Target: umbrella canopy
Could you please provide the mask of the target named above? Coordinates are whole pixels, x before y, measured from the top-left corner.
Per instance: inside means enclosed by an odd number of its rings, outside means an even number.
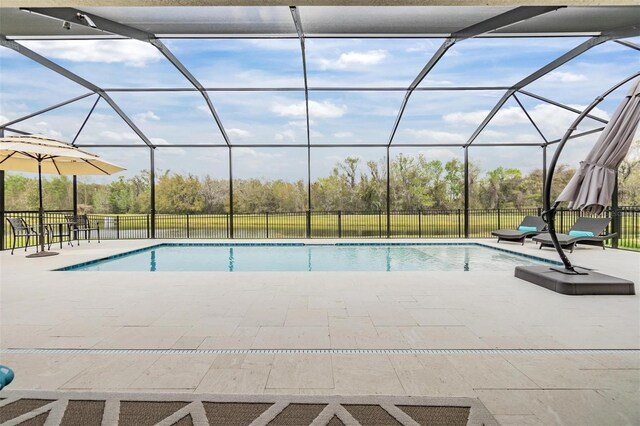
[[[569,201],[569,208],[583,210],[589,213],[599,214],[607,207],[614,189],[616,172],[629,150],[640,120],[640,77],[635,82],[630,90],[600,135],[597,142],[585,159],[581,164],[579,169],[559,196],[556,201]]]
[[[97,156],[81,150],[69,144],[41,136],[28,135],[30,136],[13,136],[0,138],[0,170],[28,172],[38,172],[39,208],[39,240],[41,251],[27,257],[36,257],[49,256],[57,253],[44,250],[44,216],[42,186],[42,173],[65,175],[109,175],[125,169],[103,160]]]
[[[39,173],[39,164],[41,173],[65,175],[109,175],[124,170],[123,168],[103,160],[93,154],[81,150],[66,143],[41,136],[13,136],[0,138],[0,170],[28,172]]]

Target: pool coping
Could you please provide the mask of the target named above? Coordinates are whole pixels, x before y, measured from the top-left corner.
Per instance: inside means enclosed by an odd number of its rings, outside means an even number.
[[[492,246],[477,242],[383,242],[349,242],[327,243],[302,243],[296,242],[284,243],[193,243],[164,242],[124,252],[54,269],[51,271],[58,272],[97,272],[95,271],[81,271],[82,268],[124,257],[128,257],[137,254],[158,248],[167,247],[240,247],[263,246],[294,246],[298,247],[303,246],[473,246],[482,247],[537,261],[548,265],[561,266],[561,262],[533,255],[521,253],[506,249]],[[224,271],[209,271],[212,272],[226,272]],[[347,272],[345,271],[335,271],[338,272]]]

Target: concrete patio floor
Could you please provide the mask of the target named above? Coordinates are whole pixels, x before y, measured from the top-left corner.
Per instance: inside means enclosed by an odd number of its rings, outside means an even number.
[[[271,272],[267,273],[189,272],[55,272],[51,269],[165,241],[136,240],[95,242],[61,250],[59,256],[27,260],[22,251],[0,253],[0,349],[0,363],[14,368],[17,377],[9,389],[145,391],[154,392],[419,395],[478,397],[502,424],[640,424],[640,297],[636,296],[564,296],[512,277],[514,272]],[[584,247],[570,255],[573,262],[640,283],[640,253]],[[540,250],[531,242],[524,245],[504,243],[499,247],[555,259],[554,250]],[[337,349],[342,351],[276,353],[259,349]],[[623,353],[586,351],[572,353],[571,349],[634,349]],[[201,353],[206,349],[244,349],[238,353]],[[90,349],[94,350],[38,353],[35,349]],[[97,353],[96,349],[137,349],[141,351]],[[496,349],[479,353],[446,351],[450,349]],[[372,349],[406,349],[403,353],[364,351]],[[509,349],[559,349],[555,352],[513,351]],[[24,353],[9,352],[8,348],[25,348]],[[429,354],[415,349],[439,349]],[[477,240],[493,246],[494,240]],[[169,353],[172,348],[190,351]]]

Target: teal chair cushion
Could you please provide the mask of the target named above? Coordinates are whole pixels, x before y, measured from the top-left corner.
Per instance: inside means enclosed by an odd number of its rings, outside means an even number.
[[[519,226],[518,231],[527,232],[533,232],[537,231],[537,228],[535,227],[523,226]]]
[[[569,235],[575,237],[592,237],[594,236],[593,232],[588,231],[572,230],[570,232],[569,230]]]

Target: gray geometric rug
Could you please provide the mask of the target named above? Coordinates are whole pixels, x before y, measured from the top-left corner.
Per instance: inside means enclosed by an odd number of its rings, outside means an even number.
[[[0,394],[0,425],[41,426],[111,426],[198,426],[202,425],[239,426],[427,426],[497,425],[496,421],[478,399],[472,398],[391,397],[379,396],[228,395],[146,393],[68,392],[22,391],[3,390]]]

